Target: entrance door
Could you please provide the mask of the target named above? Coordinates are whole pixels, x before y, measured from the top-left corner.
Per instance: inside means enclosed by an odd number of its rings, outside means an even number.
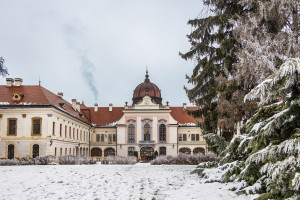
[[[12,144],[8,145],[8,159],[14,159],[14,146],[15,145]]]
[[[142,147],[140,151],[141,159],[144,160],[152,160],[154,157],[154,149],[151,147],[143,147],[143,149]]]

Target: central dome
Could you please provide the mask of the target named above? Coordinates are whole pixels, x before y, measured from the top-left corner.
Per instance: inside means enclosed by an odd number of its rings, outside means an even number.
[[[153,83],[151,83],[149,78],[148,71],[147,69],[144,82],[140,84],[135,88],[132,100],[133,100],[133,104],[137,104],[139,102],[143,99],[143,97],[147,96],[151,97],[151,98],[155,103],[160,104],[161,104],[162,100],[161,96],[161,92],[159,88]]]

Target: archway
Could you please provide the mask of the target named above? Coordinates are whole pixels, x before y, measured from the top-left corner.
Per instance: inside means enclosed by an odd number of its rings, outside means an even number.
[[[205,149],[201,147],[196,147],[195,149],[194,147],[193,154],[197,154],[200,153],[205,154]]]
[[[144,160],[149,160],[149,157],[153,157],[154,155],[154,149],[151,147],[143,147],[142,149],[141,147],[140,153],[141,159]]]
[[[104,151],[104,155],[105,157],[110,156],[115,156],[115,149],[111,148],[106,148]]]
[[[99,148],[92,148],[91,151],[91,157],[101,157],[102,155],[102,150]]]
[[[179,149],[179,152],[182,153],[187,154],[191,154],[191,149],[186,147],[183,147]]]

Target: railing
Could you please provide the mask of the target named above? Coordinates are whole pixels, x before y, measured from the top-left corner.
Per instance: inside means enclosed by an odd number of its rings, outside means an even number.
[[[166,140],[163,140],[159,141],[159,143],[167,143],[167,141]]]
[[[140,140],[139,143],[141,145],[155,145],[155,141],[153,140]]]
[[[130,144],[135,144],[137,142],[134,140],[128,140],[127,143]]]

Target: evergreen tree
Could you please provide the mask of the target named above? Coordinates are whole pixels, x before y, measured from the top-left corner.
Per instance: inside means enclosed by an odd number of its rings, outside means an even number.
[[[4,65],[4,61],[5,61],[1,56],[0,59],[0,75],[4,77],[7,75],[8,75],[8,71],[6,67]]]
[[[242,6],[238,4],[239,0],[222,1],[216,0],[204,0],[204,3],[212,13],[211,16],[189,20],[188,24],[192,26],[195,29],[187,36],[191,45],[190,51],[186,53],[180,53],[181,57],[185,59],[191,59],[196,61],[196,65],[191,76],[187,76],[188,82],[195,86],[191,89],[185,88],[189,100],[199,106],[199,111],[188,111],[189,114],[195,117],[204,117],[204,121],[202,124],[202,128],[205,133],[216,133],[218,117],[216,109],[220,95],[217,82],[216,77],[221,76],[227,76],[229,71],[231,71],[233,63],[236,62],[235,51],[236,51],[235,42],[232,31],[233,26],[228,20],[236,18],[237,14],[242,14],[243,10]]]
[[[295,59],[288,59],[279,69],[279,70],[270,76],[245,96],[245,100],[259,99],[259,104],[260,108],[247,124],[247,134],[234,138],[222,153],[222,158],[219,165],[219,168],[223,175],[219,181],[224,182],[234,181],[247,183],[242,187],[238,189],[245,192],[257,192],[261,194],[259,199],[282,199],[292,197],[299,198],[300,190],[300,106],[300,58]],[[202,177],[210,178],[206,175],[210,169],[203,169],[206,167],[211,167],[211,164],[204,164],[196,170]]]

